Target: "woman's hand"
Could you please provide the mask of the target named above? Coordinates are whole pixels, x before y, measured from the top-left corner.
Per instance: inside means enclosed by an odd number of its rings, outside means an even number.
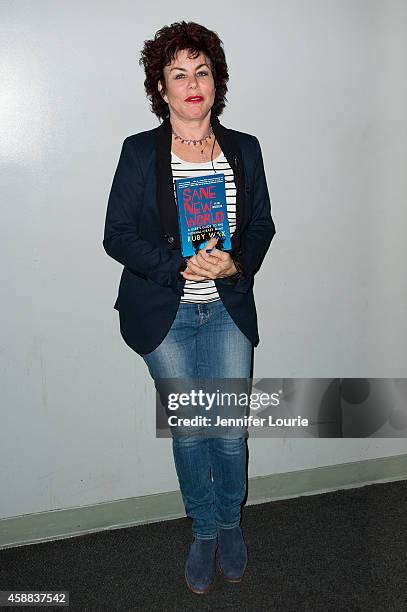
[[[181,272],[182,276],[187,280],[192,280],[196,281],[210,279],[222,278],[236,274],[237,270],[235,265],[229,253],[224,251],[218,250],[215,246],[218,240],[218,237],[212,237],[204,248],[199,250],[197,254],[188,259],[188,266],[185,271]],[[211,253],[207,253],[205,249],[212,249]]]

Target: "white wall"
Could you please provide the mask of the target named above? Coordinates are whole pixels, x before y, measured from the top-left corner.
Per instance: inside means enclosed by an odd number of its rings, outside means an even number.
[[[228,107],[220,119],[225,126],[256,134],[261,141],[277,233],[255,285],[261,340],[254,356],[256,377],[406,377],[406,211],[407,5],[404,1],[292,0],[236,4],[210,1],[192,11],[190,2],[179,1],[174,11],[167,2],[99,1],[2,1],[0,5],[1,37],[1,247],[2,299],[0,487],[0,518],[178,489],[169,441],[154,438],[154,389],[143,360],[126,346],[119,335],[118,314],[113,308],[122,267],[106,255],[101,244],[107,200],[122,141],[127,135],[159,125],[147,106],[138,59],[143,42],[162,26],[181,19],[198,21],[218,32],[224,42],[230,73]],[[252,439],[249,477],[407,452],[405,440],[266,440]]]

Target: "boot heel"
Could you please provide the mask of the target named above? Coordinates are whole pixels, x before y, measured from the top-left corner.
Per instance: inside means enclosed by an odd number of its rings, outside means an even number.
[[[230,578],[226,576],[225,575],[221,566],[219,562],[219,560],[217,560],[217,567],[220,574],[224,579],[226,581],[232,583],[238,583],[242,581],[245,571],[240,577],[234,578]]]

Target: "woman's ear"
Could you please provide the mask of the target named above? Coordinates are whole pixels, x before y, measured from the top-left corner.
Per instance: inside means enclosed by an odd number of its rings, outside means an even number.
[[[168,103],[168,100],[167,95],[162,93],[162,89],[163,90],[161,81],[159,79],[158,84],[158,88],[159,92],[162,96],[165,102]]]

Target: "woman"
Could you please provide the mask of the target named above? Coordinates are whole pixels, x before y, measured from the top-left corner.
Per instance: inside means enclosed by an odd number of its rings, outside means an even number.
[[[228,74],[222,43],[217,34],[196,23],[183,21],[158,30],[153,40],[145,41],[140,61],[146,71],[145,87],[155,115],[163,121],[158,127],[125,138],[109,197],[103,245],[107,253],[124,266],[115,307],[119,312],[121,333],[126,343],[143,358],[153,379],[206,377],[247,379],[251,374],[252,349],[259,341],[252,281],[275,233],[259,141],[254,136],[223,127],[218,118],[225,106]],[[240,524],[242,504],[246,494],[246,436],[213,438],[191,435],[172,437],[174,460],[186,513],[192,520],[193,539],[185,566],[186,585],[195,593],[206,593],[213,585],[216,572],[215,558],[225,579],[236,582],[242,578],[247,562],[247,549]],[[217,238],[212,238],[204,249],[186,260],[181,255],[174,182],[175,178],[219,173],[225,173],[228,218],[232,244],[231,252],[216,248]]]

